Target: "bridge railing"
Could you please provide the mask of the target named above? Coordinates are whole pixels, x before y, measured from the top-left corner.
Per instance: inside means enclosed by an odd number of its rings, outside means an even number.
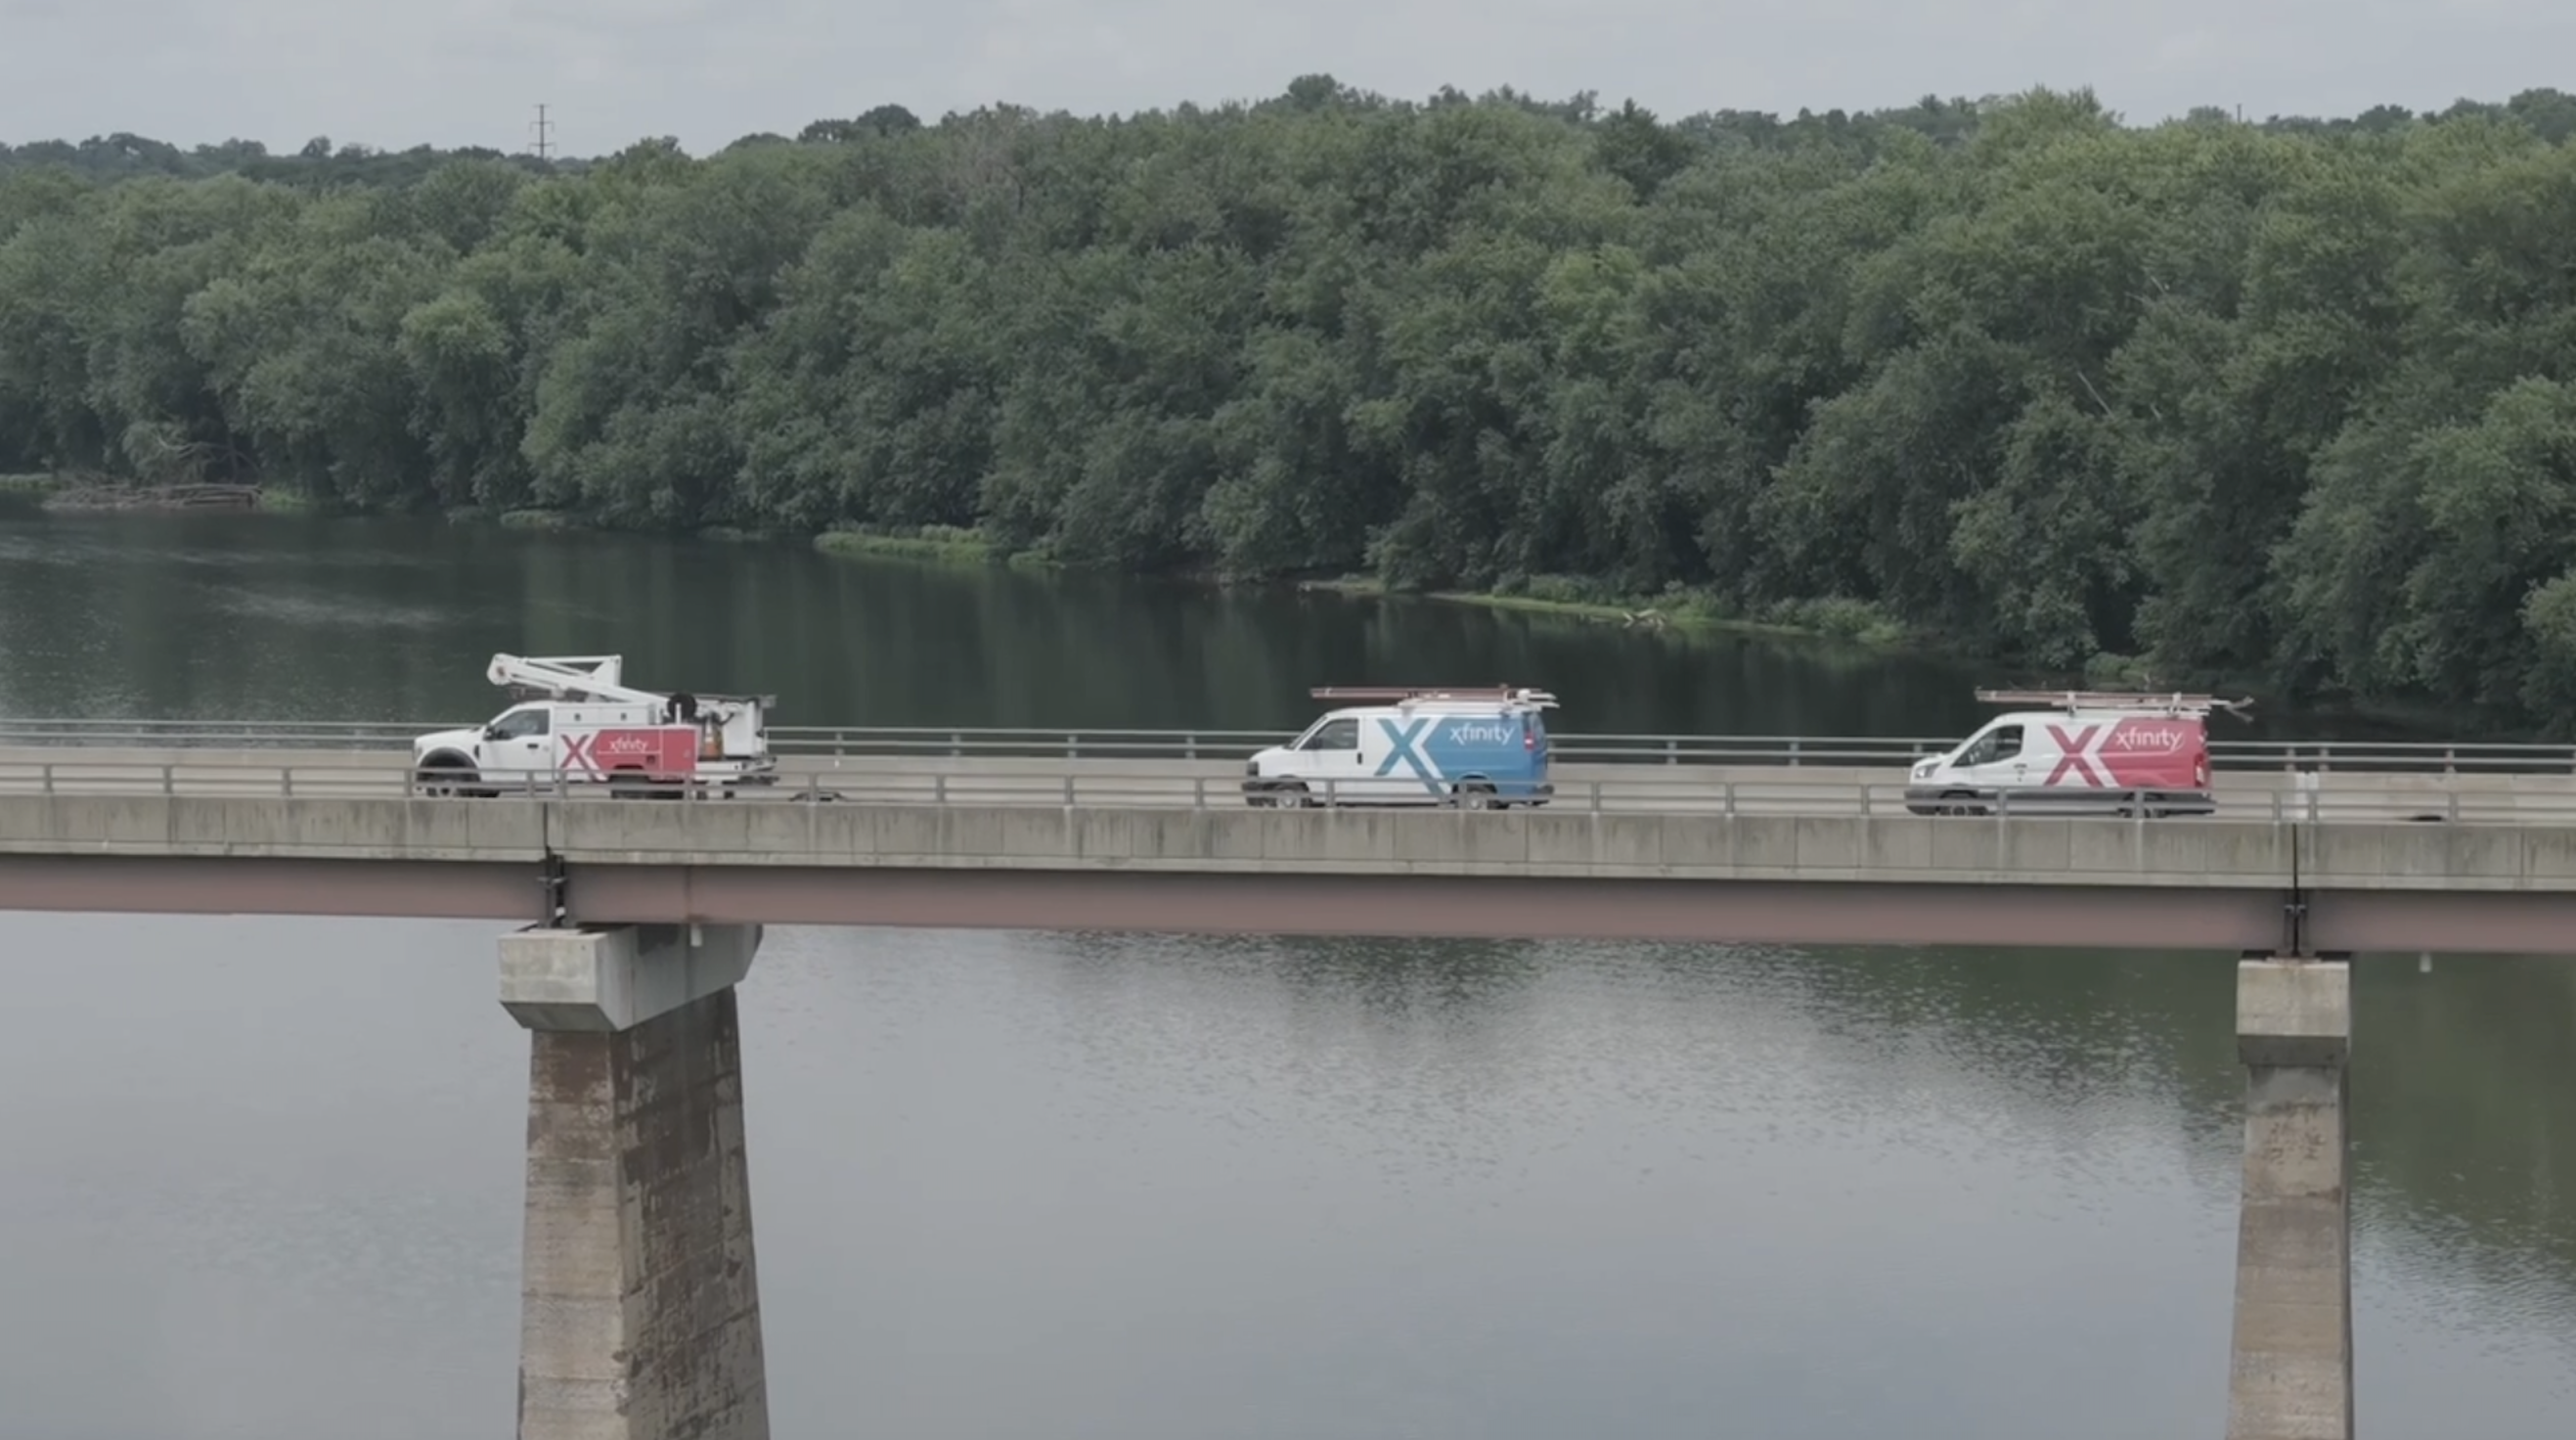
[[[471,795],[456,796],[402,762],[357,752],[331,761],[266,761],[239,750],[148,763],[66,753],[40,759],[0,758],[0,802],[12,797],[270,797],[476,803],[540,800],[582,803],[636,800],[739,805],[858,805],[1238,809],[1250,806],[1342,808],[1423,801],[1424,793],[1373,778],[1310,778],[1303,794],[1249,794],[1240,768],[1220,762],[1054,762],[924,764],[901,757],[783,771],[772,784],[733,788],[699,782],[616,787],[544,775],[480,780]],[[2373,774],[2221,777],[2213,815],[2160,814],[2172,801],[2114,791],[2069,792],[2033,800],[1974,803],[1909,801],[1904,782],[1846,768],[1605,766],[1556,785],[1548,810],[1706,815],[1904,815],[1920,802],[1944,806],[1956,822],[2064,818],[2075,804],[2173,824],[2198,821],[2576,824],[2576,778]],[[1451,797],[1438,803],[1468,814],[1490,797]]]
[[[782,756],[1171,760],[1239,760],[1292,738],[1296,731],[838,726],[776,726],[769,731],[772,750]],[[468,727],[480,721],[424,722],[186,721],[0,718],[0,749],[66,746],[130,749],[285,749],[398,751],[431,730]],[[1551,738],[1552,753],[1559,763],[1688,766],[1903,766],[1950,749],[1960,737],[1831,737],[1568,733]],[[2282,741],[2216,739],[2210,744],[2214,770],[2371,771],[2402,773],[2576,774],[2576,745],[2495,742]]]

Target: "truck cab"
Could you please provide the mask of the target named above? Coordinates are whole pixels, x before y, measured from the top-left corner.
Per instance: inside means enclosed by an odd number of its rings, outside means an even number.
[[[1479,809],[1542,805],[1551,798],[1550,748],[1543,712],[1557,704],[1554,695],[1526,688],[1444,689],[1321,687],[1309,692],[1320,701],[1361,701],[1331,708],[1292,741],[1259,751],[1247,760],[1243,790],[1253,806],[1448,805]]]

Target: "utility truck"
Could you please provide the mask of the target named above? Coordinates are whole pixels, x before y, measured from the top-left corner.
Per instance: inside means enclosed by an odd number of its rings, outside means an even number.
[[[2022,707],[2000,715],[1953,748],[1912,766],[1905,797],[1914,814],[1987,814],[1999,808],[2011,813],[2142,815],[2147,818],[2214,813],[2205,718],[2218,709],[2243,717],[2252,700],[2225,701],[2211,695],[2096,691],[1978,690],[1979,701]]]
[[[1445,804],[1476,808],[1543,805],[1552,796],[1549,741],[1542,712],[1558,702],[1546,691],[1508,686],[1463,689],[1325,686],[1309,691],[1316,700],[1355,702],[1330,710],[1289,743],[1261,750],[1247,760],[1243,788],[1249,805],[1260,806]]]
[[[516,789],[604,783],[616,794],[681,795],[689,786],[714,786],[719,795],[743,786],[773,784],[777,777],[764,723],[775,697],[652,691],[624,685],[620,655],[531,657],[495,654],[486,669],[489,682],[510,692],[515,703],[481,727],[428,733],[413,741],[412,762],[418,784],[427,794],[489,796]]]

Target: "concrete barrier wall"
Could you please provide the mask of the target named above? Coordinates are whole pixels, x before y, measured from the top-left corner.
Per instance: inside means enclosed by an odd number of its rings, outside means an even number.
[[[1231,791],[1244,776],[1239,760],[1196,760],[920,755],[789,755],[779,757],[781,776],[847,781],[870,777],[1057,777],[1070,772],[1085,777],[1206,781]],[[167,766],[188,775],[226,769],[245,771],[379,772],[397,777],[408,764],[408,753],[395,750],[297,749],[230,750],[200,747],[0,747],[0,772],[48,765],[73,776],[124,768],[141,772]],[[2513,795],[2544,795],[2560,806],[2576,798],[2576,775],[2464,771],[2452,775],[2343,769],[2295,774],[2274,768],[2220,769],[2212,787],[2222,805],[2257,805],[2268,814],[2274,796],[2312,788],[2324,793],[2475,794],[2488,804]],[[1730,784],[1856,789],[1872,785],[1891,795],[1906,783],[1908,770],[1900,765],[1679,764],[1587,762],[1558,764],[1552,777],[1570,802],[1594,782],[1633,789],[1642,784],[1721,787]]]
[[[2556,826],[2360,824],[2318,826],[2072,819],[1531,812],[1260,810],[1224,808],[470,801],[324,797],[0,796],[0,852],[58,855],[130,854],[535,862],[550,853],[581,863],[730,866],[987,867],[1277,873],[1545,875],[2275,888],[2290,884],[2295,840],[2300,881],[2312,887],[2491,890],[2576,888],[2576,836]]]

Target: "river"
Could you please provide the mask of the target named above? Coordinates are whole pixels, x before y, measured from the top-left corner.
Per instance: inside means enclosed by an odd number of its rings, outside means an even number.
[[[749,1137],[776,1433],[1002,1440],[1726,1435],[1991,1440],[2217,1435],[2223,1426],[2238,1156],[2231,957],[1533,944],[1389,944],[776,929],[743,993]],[[498,708],[480,673],[488,654],[622,651],[641,681],[778,692],[784,723],[1283,728],[1310,717],[1309,684],[1512,680],[1564,695],[1561,732],[1952,734],[1981,715],[1960,668],[1429,606],[828,558],[788,548],[255,516],[0,515],[0,715],[463,721]],[[0,1058],[0,1431],[77,1440],[435,1440],[511,1430],[525,1040],[493,1000],[494,924],[0,914],[17,1024]],[[2555,962],[2397,955],[2357,966],[2355,1290],[2360,1422],[2375,1436],[2557,1437],[2576,1385],[2576,983]]]

